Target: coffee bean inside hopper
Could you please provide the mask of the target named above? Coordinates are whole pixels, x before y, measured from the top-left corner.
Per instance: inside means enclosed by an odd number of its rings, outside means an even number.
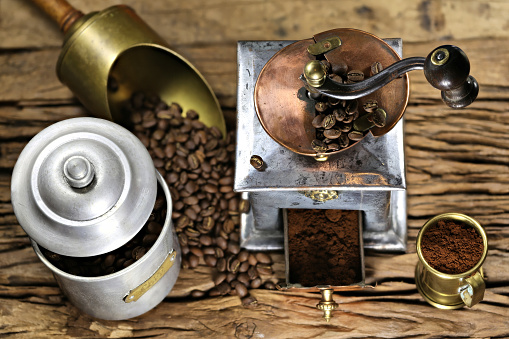
[[[235,136],[232,131],[224,137],[220,129],[216,127],[209,127],[200,121],[200,113],[193,110],[185,110],[177,103],[167,104],[158,98],[148,98],[142,94],[136,92],[126,104],[126,113],[131,115],[134,126],[134,132],[147,148],[154,161],[156,167],[168,184],[173,201],[172,218],[182,250],[182,267],[191,269],[203,264],[216,269],[211,279],[217,286],[208,292],[209,296],[236,294],[242,297],[247,295],[247,289],[274,285],[270,278],[273,271],[264,270],[262,274],[255,268],[259,260],[249,261],[250,253],[239,248],[239,229],[241,213],[249,212],[249,202],[241,199],[240,194],[233,192],[235,153]],[[318,103],[317,109],[327,108],[326,104]],[[241,284],[245,287],[234,287],[231,281]],[[222,279],[223,274],[231,277],[229,281]],[[193,295],[202,296],[196,290]],[[272,261],[268,255],[270,265]]]
[[[317,154],[324,154],[338,151],[351,146],[363,138],[372,127],[384,127],[386,122],[386,114],[384,110],[378,106],[378,102],[373,99],[368,99],[363,102],[362,107],[359,103],[360,99],[356,99],[347,101],[309,93],[308,97],[315,101],[315,116],[312,121],[312,125],[316,130],[316,138],[311,142],[311,146]],[[365,76],[363,72],[359,70],[349,70],[347,65],[341,62],[336,65],[332,64],[329,68],[334,73],[328,74],[329,78],[336,82],[349,84],[358,82],[364,80]],[[370,76],[374,75],[383,69],[381,63],[375,61],[370,69]]]

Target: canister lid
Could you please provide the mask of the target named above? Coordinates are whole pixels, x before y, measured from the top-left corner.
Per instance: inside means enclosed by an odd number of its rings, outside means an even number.
[[[141,229],[151,213],[156,199],[157,184],[155,168],[148,152],[140,141],[126,129],[109,121],[95,118],[75,118],[56,123],[36,135],[27,145],[20,155],[14,169],[11,184],[11,199],[16,217],[26,233],[40,245],[59,254],[80,257],[97,255],[111,251],[121,246],[131,239]]]

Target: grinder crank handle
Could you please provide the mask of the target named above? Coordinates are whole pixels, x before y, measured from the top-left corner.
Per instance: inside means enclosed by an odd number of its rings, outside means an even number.
[[[73,7],[65,0],[30,0],[41,9],[55,21],[63,32],[66,33],[75,21],[83,16],[83,13]]]
[[[300,78],[311,92],[317,92],[326,96],[342,100],[353,100],[369,94],[375,91],[408,72],[413,70],[424,69],[425,77],[430,84],[441,91],[442,99],[449,107],[456,108],[466,107],[476,99],[479,89],[477,81],[470,74],[470,65],[467,55],[459,48],[452,45],[444,45],[435,49],[426,57],[413,57],[404,59],[397,62],[371,77],[359,82],[351,84],[342,84],[328,78],[326,66],[318,60],[314,60],[307,63]]]

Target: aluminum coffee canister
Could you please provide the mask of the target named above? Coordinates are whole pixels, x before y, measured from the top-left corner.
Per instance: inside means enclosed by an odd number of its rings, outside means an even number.
[[[15,214],[20,224],[31,239],[35,252],[46,266],[51,269],[62,290],[76,307],[97,318],[116,320],[131,318],[147,312],[161,302],[169,293],[176,281],[180,268],[180,248],[171,220],[172,202],[168,187],[160,174],[156,171],[151,158],[144,146],[134,135],[124,128],[109,121],[93,118],[74,118],[57,123],[42,131],[30,141],[20,155],[14,169],[11,184],[11,198]],[[108,275],[85,277],[64,272],[51,263],[41,250],[40,246],[56,254],[74,257],[92,257],[116,250],[133,238],[143,227],[153,211],[158,185],[165,195],[167,212],[162,229],[156,241],[143,257],[128,267]]]

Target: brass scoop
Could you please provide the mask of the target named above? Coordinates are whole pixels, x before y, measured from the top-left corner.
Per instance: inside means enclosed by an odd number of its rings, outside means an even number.
[[[191,63],[169,48],[168,44],[144,22],[136,14],[132,9],[124,5],[114,6],[99,12],[94,12],[84,15],[64,0],[31,0],[58,23],[65,35],[62,50],[57,63],[57,73],[59,80],[67,86],[93,115],[114,121],[124,126],[129,124],[129,119],[122,111],[123,104],[135,92],[140,91],[149,94],[156,94],[168,103],[175,102],[180,104],[185,111],[192,109],[200,114],[200,120],[209,126],[217,126],[225,136],[226,129],[223,115],[217,99],[205,79]]]

